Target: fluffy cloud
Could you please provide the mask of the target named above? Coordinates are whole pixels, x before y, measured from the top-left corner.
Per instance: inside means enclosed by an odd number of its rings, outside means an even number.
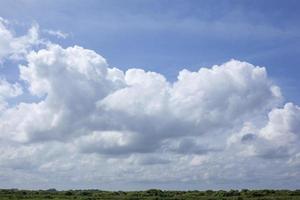
[[[27,57],[28,65],[20,65],[20,78],[25,81],[31,94],[44,98],[40,102],[29,104],[21,103],[17,106],[6,111],[3,115],[3,121],[7,121],[3,130],[12,139],[25,142],[53,139],[58,140],[63,140],[91,134],[92,139],[98,132],[117,131],[124,138],[129,132],[133,133],[128,139],[128,144],[142,147],[127,147],[132,150],[147,151],[156,151],[164,140],[168,139],[192,136],[196,137],[211,134],[215,132],[227,132],[244,121],[262,113],[276,105],[281,98],[280,90],[268,78],[264,68],[256,67],[248,63],[232,60],[222,65],[209,68],[201,68],[197,73],[184,70],[179,73],[178,80],[173,83],[168,82],[163,75],[153,72],[146,72],[141,69],[130,69],[124,73],[116,68],[109,68],[104,58],[92,51],[76,46],[64,49],[57,45],[51,45],[46,49],[30,53]],[[113,142],[114,146],[118,149],[118,143]]]
[[[270,111],[268,115],[268,119],[265,125],[258,127],[250,123],[246,123],[240,132],[241,133],[233,134],[228,140],[228,145],[236,145],[242,150],[241,152],[246,155],[255,156],[272,159],[283,158],[288,158],[292,155],[296,154],[300,151],[299,147],[300,131],[300,107],[291,103],[286,103],[283,108],[275,108]]]
[[[5,26],[5,22],[0,23],[1,34],[6,34],[6,44],[11,46],[11,41],[26,41],[19,52],[8,49],[0,55],[3,59],[25,54],[26,63],[19,66],[20,83],[10,83],[2,78],[0,82],[0,177],[13,187],[22,187],[18,177],[22,177],[29,181],[25,187],[34,187],[34,185],[64,187],[97,186],[104,184],[109,188],[114,185],[126,188],[129,181],[134,189],[134,184],[155,184],[166,184],[172,187],[172,181],[186,185],[200,186],[199,182],[207,185],[229,182],[239,186],[240,180],[250,184],[255,182],[264,186],[269,183],[262,180],[270,180],[276,174],[281,174],[280,180],[285,181],[294,174],[299,180],[300,175],[296,173],[299,165],[300,108],[292,103],[283,104],[283,98],[279,87],[271,81],[265,68],[236,60],[231,60],[223,64],[210,67],[203,67],[194,72],[184,69],[180,71],[176,81],[170,82],[162,74],[135,68],[125,71],[110,67],[105,58],[93,51],[77,46],[65,48],[51,43],[41,49],[29,52],[30,46],[37,41],[36,28],[21,40],[13,35]],[[23,91],[36,100],[31,102],[23,102],[21,98],[16,105],[9,105],[9,98],[17,97]],[[277,169],[270,170],[274,163],[278,165]],[[63,185],[68,180],[69,185]]]
[[[273,143],[280,146],[289,144],[298,139],[300,135],[300,107],[291,103],[287,103],[284,107],[280,109],[276,108],[271,111],[268,115],[269,120],[267,124],[264,128],[262,128],[260,132],[260,136]]]
[[[4,130],[3,132],[8,134],[8,137],[20,141],[27,142],[31,140],[64,139],[77,134],[84,134],[91,128],[92,122],[92,114],[95,112],[96,102],[99,98],[103,98],[110,91],[114,89],[113,81],[106,80],[107,72],[106,63],[104,59],[92,51],[78,47],[63,49],[57,45],[53,45],[46,50],[42,50],[38,52],[33,52],[28,55],[28,66],[20,66],[20,78],[28,84],[28,88],[32,95],[36,95],[45,99],[37,103],[29,103],[31,104],[22,103],[8,110],[3,115],[5,123],[1,123],[0,127]]]
[[[24,36],[16,36],[13,31],[9,30],[8,28],[9,22],[5,20],[0,17],[0,62],[3,62],[3,58],[19,59],[23,58],[32,48],[34,46],[40,43],[39,36],[39,29],[37,24],[33,25]]]
[[[0,79],[0,111],[5,109],[8,105],[9,104],[5,101],[9,98],[15,97],[21,95],[23,91],[21,85],[17,83],[12,84],[8,82],[4,79]]]

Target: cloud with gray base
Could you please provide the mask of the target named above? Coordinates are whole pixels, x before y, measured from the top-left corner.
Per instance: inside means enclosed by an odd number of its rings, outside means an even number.
[[[157,184],[168,184],[174,182],[199,186],[200,182],[204,184],[215,183],[226,183],[228,187],[243,181],[249,184],[256,181],[266,187],[275,177],[285,182],[292,177],[295,185],[300,178],[299,170],[299,160],[300,108],[296,104],[284,102],[280,89],[268,76],[266,68],[235,60],[210,67],[201,67],[198,71],[180,70],[176,81],[170,82],[163,74],[133,68],[123,71],[115,67],[110,67],[105,58],[91,50],[78,46],[64,48],[51,42],[37,50],[27,50],[26,44],[20,54],[25,54],[25,64],[19,65],[19,82],[11,83],[4,79],[0,81],[0,162],[0,178],[6,182],[1,183],[0,187],[45,187],[54,186],[63,188],[107,185],[111,190],[114,185],[125,188],[138,183]],[[9,98],[16,98],[24,91],[28,91],[31,96],[40,99],[34,102],[19,102],[15,105],[9,105]],[[20,53],[10,49],[0,55],[4,59],[12,59],[12,55]],[[9,33],[9,39],[5,43],[10,44],[12,40],[19,40]],[[0,23],[0,30],[8,33],[4,23]],[[20,181],[20,177],[27,181],[25,185]],[[279,167],[272,168],[275,162]]]

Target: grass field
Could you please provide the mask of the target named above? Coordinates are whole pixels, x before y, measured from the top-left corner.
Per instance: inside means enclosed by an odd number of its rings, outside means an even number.
[[[82,200],[96,200],[101,199],[106,200],[139,200],[137,199],[156,200],[162,199],[169,200],[212,200],[216,199],[229,200],[245,200],[249,199],[253,200],[257,199],[262,200],[300,200],[300,190],[296,190],[292,191],[288,190],[246,190],[214,191],[209,190],[205,191],[165,191],[153,189],[145,191],[130,191],[132,192],[117,191],[113,192],[109,191],[93,190],[79,190],[57,191],[55,189],[43,190],[36,190],[34,191],[28,190],[6,189],[2,189],[0,192],[0,200],[20,200],[24,199],[31,200],[53,199],[60,200],[69,200],[73,199]]]

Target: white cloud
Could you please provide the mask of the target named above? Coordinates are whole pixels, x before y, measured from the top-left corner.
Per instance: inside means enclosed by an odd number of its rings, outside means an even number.
[[[0,79],[0,112],[8,106],[8,103],[5,101],[9,98],[15,97],[20,95],[24,92],[23,91],[20,85],[17,83],[12,84],[8,82],[4,79]]]
[[[141,69],[130,69],[124,73],[120,70],[115,68],[110,69],[104,58],[92,51],[76,46],[64,49],[57,45],[49,45],[47,49],[43,49],[37,52],[31,52],[27,57],[28,64],[20,66],[20,78],[28,83],[28,88],[32,95],[45,96],[43,100],[37,103],[26,104],[22,103],[8,110],[3,114],[1,126],[4,131],[3,136],[17,141],[30,142],[52,139],[63,141],[90,134],[93,139],[95,133],[102,132],[106,134],[110,131],[122,133],[129,132],[134,133],[128,140],[127,153],[159,151],[162,143],[168,139],[185,137],[189,136],[196,137],[217,133],[224,135],[244,121],[265,113],[280,101],[281,95],[278,88],[268,78],[264,68],[256,67],[248,63],[232,60],[222,65],[209,68],[202,68],[197,72],[183,70],[179,73],[178,80],[173,83],[168,82],[163,75],[153,72],[146,72]],[[194,146],[192,151],[208,151],[207,148]],[[98,153],[105,153],[105,148],[93,148]],[[107,141],[100,137],[100,143]],[[86,138],[82,142],[91,141]]]
[[[276,108],[271,111],[268,115],[269,121],[267,125],[260,131],[260,136],[272,142],[277,145],[286,145],[294,141],[298,138],[300,137],[300,107],[291,103],[287,103],[284,107],[280,109]]]
[[[130,143],[130,137],[132,137],[133,133],[126,132],[110,131],[106,131],[98,132],[96,131],[91,134],[82,136],[75,140],[75,145],[79,147],[82,152],[87,153],[101,152],[107,154],[125,154],[129,152],[130,153],[131,144]]]
[[[48,34],[56,37],[60,39],[65,39],[70,35],[66,33],[59,30],[44,30],[44,32]]]
[[[16,36],[15,33],[8,28],[9,22],[6,20],[0,20],[0,62],[3,62],[3,60],[8,58],[13,59],[20,59],[24,58],[29,51],[32,50],[32,47],[39,44],[40,43],[39,34],[39,28],[37,24],[33,24],[31,28],[29,29],[25,35],[20,36]]]
[[[92,115],[96,109],[96,101],[106,95],[114,86],[110,81],[105,79],[107,72],[105,60],[94,52],[80,47],[76,47],[65,49],[55,45],[50,45],[48,50],[42,50],[37,53],[33,52],[28,55],[28,66],[20,66],[20,78],[28,83],[28,88],[31,94],[41,96],[46,95],[44,100],[38,103],[33,103],[29,104],[21,103],[3,113],[3,121],[0,125],[4,131],[3,135],[7,134],[10,138],[22,141],[56,139],[58,140],[67,138],[77,134],[82,134],[90,129],[89,124],[92,124]]]
[[[30,45],[37,41],[28,39],[37,29],[20,39],[14,36],[1,21],[3,35],[7,34],[6,45],[12,38],[19,41],[22,51],[2,54],[2,58],[17,55],[25,55],[26,63],[20,66],[20,79],[27,95],[38,96],[36,102],[19,102],[15,105],[9,105],[8,100],[23,93],[20,83],[10,83],[2,78],[0,82],[0,180],[7,180],[7,185],[22,186],[18,178],[25,177],[27,186],[39,185],[46,188],[51,185],[60,187],[77,187],[83,185],[94,187],[102,184],[110,188],[117,183],[127,188],[129,183],[134,184],[169,184],[173,182],[193,185],[200,182],[207,185],[212,184],[229,183],[239,185],[240,181],[261,183],[263,187],[269,183],[262,180],[274,180],[274,174],[283,174],[278,178],[284,181],[297,172],[299,158],[300,108],[292,103],[282,104],[283,98],[279,87],[269,79],[266,68],[235,60],[231,60],[223,64],[201,69],[194,72],[184,69],[180,71],[177,80],[170,82],[161,74],[136,68],[123,71],[117,68],[110,68],[105,58],[93,51],[78,46],[63,48],[58,45],[49,43],[46,47],[29,53]],[[275,169],[271,169],[275,162],[279,166]]]
[[[192,166],[195,166],[203,164],[203,163],[208,161],[208,156],[204,155],[198,155],[194,156],[190,163]]]
[[[273,159],[276,158],[287,158],[300,152],[299,146],[300,138],[300,107],[291,103],[286,103],[283,108],[275,108],[270,111],[268,115],[268,119],[266,123],[262,127],[258,127],[250,123],[246,123],[240,132],[231,136],[228,140],[228,145],[233,146],[237,145],[241,153],[247,156],[256,156]]]

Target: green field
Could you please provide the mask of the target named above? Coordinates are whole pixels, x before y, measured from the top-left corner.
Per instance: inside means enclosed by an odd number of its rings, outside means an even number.
[[[129,192],[121,191],[110,192],[112,191],[90,190],[79,190],[57,191],[55,189],[45,190],[33,190],[35,191],[28,190],[6,189],[2,189],[0,192],[0,200],[20,200],[24,199],[31,200],[51,199],[62,200],[64,199],[69,200],[73,199],[84,200],[99,200],[97,199],[110,200],[136,200],[140,199],[155,200],[163,199],[168,200],[212,200],[216,199],[231,200],[245,200],[249,199],[253,200],[257,199],[262,200],[300,200],[300,190],[249,190],[243,189],[245,190],[215,191],[208,190],[206,191],[165,191],[153,189],[145,191],[133,191]]]

